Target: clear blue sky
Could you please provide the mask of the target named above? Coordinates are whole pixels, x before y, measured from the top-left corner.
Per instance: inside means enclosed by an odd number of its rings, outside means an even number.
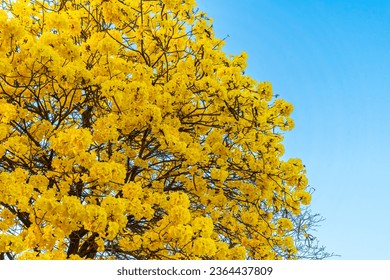
[[[293,116],[296,126],[294,130],[285,134],[286,157],[301,157],[307,168],[310,185],[316,189],[312,202],[312,209],[326,218],[316,235],[329,251],[342,255],[339,259],[390,259],[390,150],[389,146],[390,132],[390,1],[332,0],[313,1],[269,0],[197,0],[199,7],[214,19],[214,28],[218,37],[223,38],[229,35],[225,47],[226,53],[237,54],[244,50],[249,54],[247,74],[260,81],[265,80],[272,82],[275,93],[295,106]]]

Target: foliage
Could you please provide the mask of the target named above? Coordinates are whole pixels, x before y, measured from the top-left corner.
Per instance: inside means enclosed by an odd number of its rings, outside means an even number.
[[[3,3],[0,12],[0,251],[2,258],[19,259],[286,259],[298,257],[297,241],[309,236],[303,223],[298,234],[294,232],[302,206],[311,203],[303,163],[298,159],[281,160],[284,152],[282,132],[292,129],[293,121],[289,116],[294,107],[281,99],[274,99],[270,82],[258,82],[245,74],[246,53],[228,57],[222,50],[224,41],[214,37],[211,19],[197,9],[193,0],[121,0],[67,0],[11,0]]]

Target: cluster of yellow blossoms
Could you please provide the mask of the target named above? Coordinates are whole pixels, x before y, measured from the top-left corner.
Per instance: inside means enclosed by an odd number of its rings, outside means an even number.
[[[222,51],[223,41],[214,37],[211,19],[197,9],[193,0],[106,0],[12,0],[3,3],[0,14],[0,258],[37,259],[246,259],[274,259],[295,258],[297,251],[292,233],[294,225],[289,217],[299,215],[301,207],[310,203],[304,167],[299,159],[283,160],[282,132],[293,127],[291,117],[292,105],[280,99],[274,99],[270,83],[256,81],[244,74],[246,55],[228,56]]]

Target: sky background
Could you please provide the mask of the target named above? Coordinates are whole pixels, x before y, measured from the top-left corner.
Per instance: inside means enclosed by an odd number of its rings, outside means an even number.
[[[286,157],[297,157],[302,159],[307,168],[310,185],[316,189],[312,201],[312,210],[320,214],[326,219],[315,234],[328,251],[341,255],[332,259],[390,259],[390,147],[390,1],[332,0],[298,1],[284,0],[197,0],[199,8],[213,18],[216,37],[223,38],[228,36],[224,50],[230,54],[238,54],[243,51],[249,54],[247,74],[260,81],[270,81],[273,85],[274,93],[293,104],[295,109],[292,116],[295,122],[295,128],[285,134]]]

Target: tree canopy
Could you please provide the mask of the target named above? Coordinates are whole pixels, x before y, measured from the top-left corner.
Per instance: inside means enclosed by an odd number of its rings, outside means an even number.
[[[292,259],[299,256],[298,241],[307,240],[309,220],[299,219],[304,205],[309,205],[311,197],[304,166],[299,158],[284,159],[283,133],[293,128],[293,121],[290,116],[294,106],[274,96],[270,82],[259,82],[244,74],[247,54],[227,55],[222,49],[225,41],[215,37],[211,19],[197,8],[194,0],[33,0],[3,0],[0,15],[0,257],[12,259]]]

